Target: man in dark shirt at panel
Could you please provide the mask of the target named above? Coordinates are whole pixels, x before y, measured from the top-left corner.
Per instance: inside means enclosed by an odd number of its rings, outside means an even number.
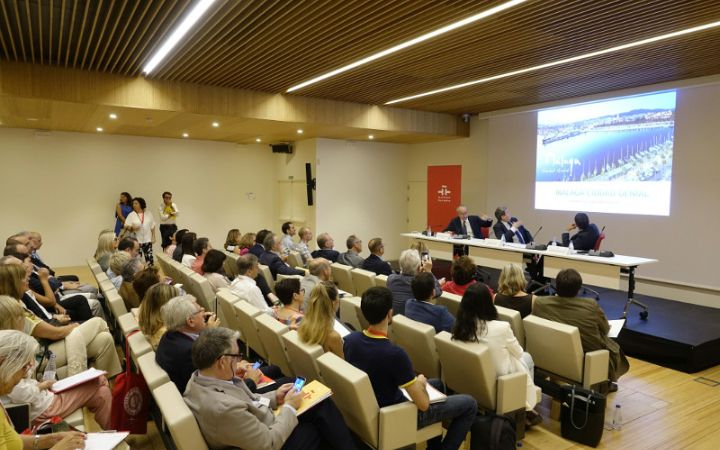
[[[362,295],[361,306],[362,313],[371,325],[365,331],[352,333],[344,338],[344,353],[346,361],[367,373],[374,391],[378,404],[380,408],[408,401],[399,389],[404,388],[418,409],[417,427],[421,428],[441,421],[449,423],[444,439],[439,436],[428,441],[427,449],[458,449],[464,440],[475,418],[477,407],[476,401],[469,395],[451,395],[443,402],[430,404],[426,388],[427,383],[438,389],[444,389],[440,380],[427,380],[423,374],[416,375],[406,351],[387,340],[388,325],[392,323],[392,294],[386,287],[372,287]]]
[[[455,322],[455,319],[445,306],[432,304],[431,301],[435,295],[436,280],[432,273],[422,272],[416,275],[411,282],[411,286],[414,298],[409,299],[405,304],[405,315],[409,318],[416,321],[431,325],[435,328],[436,333],[443,331],[450,332]]]
[[[588,215],[584,213],[577,213],[574,218],[574,222],[569,225],[566,232],[562,234],[562,238],[563,246],[569,246],[572,242],[574,250],[585,251],[593,250],[595,246],[600,234],[598,227],[594,223],[590,223]],[[571,238],[569,232],[577,229],[578,231]]]
[[[362,269],[374,272],[377,275],[391,275],[393,272],[389,263],[381,258],[384,253],[384,243],[382,242],[382,238],[372,238],[369,243],[368,246],[371,253],[365,260],[362,266]]]
[[[504,237],[506,242],[512,242],[524,244],[528,244],[532,242],[533,238],[531,234],[523,225],[521,221],[514,217],[512,217],[508,208],[503,206],[501,206],[495,209],[495,216],[497,220],[496,224],[492,227],[496,238],[500,239]]]
[[[332,237],[327,233],[322,233],[317,236],[317,244],[319,249],[312,252],[311,255],[314,258],[323,258],[333,263],[337,261],[340,254],[339,252],[333,249],[334,245],[334,241]]]

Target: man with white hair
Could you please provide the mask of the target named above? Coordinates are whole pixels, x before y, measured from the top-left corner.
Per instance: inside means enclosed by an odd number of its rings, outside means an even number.
[[[305,275],[301,281],[301,288],[304,289],[304,300],[302,309],[307,312],[309,299],[312,291],[316,285],[324,281],[330,281],[332,275],[330,262],[323,258],[316,258],[311,261],[308,266],[309,274]]]
[[[258,258],[254,255],[249,253],[238,257],[236,263],[238,271],[237,276],[230,285],[230,291],[241,299],[246,301],[262,311],[266,313],[270,314],[271,310],[255,280],[259,273]]]
[[[273,279],[277,279],[277,274],[279,273],[285,275],[304,275],[304,271],[299,269],[295,269],[291,267],[281,259],[280,254],[281,249],[280,246],[281,241],[280,237],[271,232],[266,235],[263,241],[263,246],[265,250],[259,258],[260,263],[269,267]]]
[[[332,262],[336,262],[340,254],[338,251],[334,250],[334,241],[332,237],[327,232],[318,235],[317,240],[318,249],[312,252],[312,258],[318,258],[322,257]]]
[[[481,228],[492,226],[492,219],[485,214],[480,217],[476,215],[469,215],[467,207],[464,205],[459,205],[456,209],[457,216],[452,219],[443,231],[452,233],[456,235],[465,235],[479,239],[484,239]]]
[[[167,330],[160,341],[156,353],[156,363],[165,370],[180,392],[184,392],[188,381],[195,369],[192,364],[191,355],[192,344],[197,338],[200,332],[207,327],[218,327],[220,323],[215,314],[211,312],[206,312],[204,308],[200,306],[192,295],[185,295],[172,298],[161,309],[162,318]]]
[[[424,272],[432,274],[432,260],[428,257],[425,261],[421,261],[421,257],[416,249],[407,249],[402,252],[399,259],[400,270],[400,274],[393,274],[388,277],[387,284],[387,288],[392,292],[393,298],[393,310],[395,314],[405,314],[405,304],[409,299],[414,298],[411,285],[412,281],[416,274]],[[445,282],[444,278],[438,281],[433,274],[435,285],[433,298],[442,295],[441,285]]]

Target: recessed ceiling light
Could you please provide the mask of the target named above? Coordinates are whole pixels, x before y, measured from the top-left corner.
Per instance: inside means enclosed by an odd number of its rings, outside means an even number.
[[[374,135],[370,134],[369,136],[368,134],[368,139],[371,140],[375,139],[374,138]]]
[[[720,26],[720,21],[715,22],[670,33],[654,37],[636,41],[576,56],[534,66],[516,70],[463,83],[449,86],[434,90],[397,99],[392,100],[385,103],[387,105],[403,102],[432,95],[463,88],[496,80],[556,66],[568,63],[586,59],[635,47],[692,33]]]
[[[96,130],[98,132],[102,132],[105,130],[101,127],[97,127]]]
[[[109,116],[110,119],[113,120],[117,119],[118,115],[114,113],[110,113]]]
[[[182,133],[182,137],[184,138],[188,138],[189,136],[189,134],[187,133]]]
[[[195,24],[205,13],[216,0],[200,0],[188,15],[170,35],[150,59],[143,69],[144,74],[148,74],[154,70],[157,66],[179,42]]]
[[[259,138],[257,138],[254,140],[258,143],[262,142],[262,139],[258,137]]]
[[[490,16],[523,3],[528,0],[512,0],[481,12],[432,31],[379,52],[354,62],[291,87],[286,91],[289,93],[350,70],[417,44]]]
[[[35,122],[39,120],[38,118],[31,117],[26,119],[28,120],[27,121]]]
[[[297,134],[303,134],[304,130],[303,132],[303,129],[297,129]]]
[[[219,122],[213,122],[212,125],[213,127],[218,128],[220,126]]]

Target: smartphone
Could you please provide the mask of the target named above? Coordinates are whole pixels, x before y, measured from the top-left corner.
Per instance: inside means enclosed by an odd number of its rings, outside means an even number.
[[[421,254],[421,258],[422,262],[424,262],[428,261],[430,257],[429,256],[429,252],[422,252]]]
[[[305,384],[306,380],[304,377],[297,377],[294,384],[293,389],[296,392],[300,392]]]
[[[260,361],[253,363],[252,369],[258,369],[261,365],[262,363]]]

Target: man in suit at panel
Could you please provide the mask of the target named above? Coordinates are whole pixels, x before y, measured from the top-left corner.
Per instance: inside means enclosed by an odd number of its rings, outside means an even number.
[[[593,223],[590,223],[588,215],[584,213],[577,213],[572,224],[569,225],[566,232],[562,234],[562,240],[563,246],[569,246],[572,242],[574,250],[586,251],[594,249],[596,243],[599,237],[600,233],[597,226]],[[573,230],[579,230],[570,238],[569,232]]]
[[[495,216],[497,220],[496,224],[492,227],[496,238],[500,239],[504,236],[506,242],[512,242],[526,244],[530,243],[534,240],[532,236],[523,225],[521,221],[514,217],[512,217],[508,208],[503,206],[501,206],[495,209]]]
[[[488,216],[484,214],[480,217],[473,215],[468,215],[467,207],[463,205],[459,205],[456,209],[457,217],[454,217],[443,231],[446,232],[451,232],[456,235],[468,235],[471,237],[479,239],[485,239],[480,228],[492,226],[492,221]]]

